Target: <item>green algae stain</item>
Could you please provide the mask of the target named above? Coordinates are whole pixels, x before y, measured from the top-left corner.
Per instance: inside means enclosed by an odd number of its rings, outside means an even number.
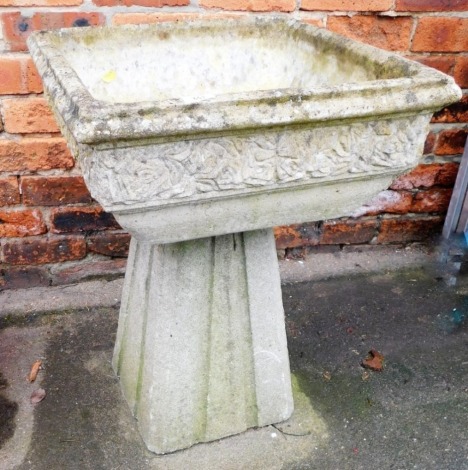
[[[359,374],[332,373],[330,381],[325,381],[321,375],[317,374],[312,375],[304,371],[296,371],[293,375],[293,392],[295,397],[298,392],[302,393],[307,397],[314,408],[323,415],[326,420],[335,418],[340,419],[344,417],[363,417],[368,414],[377,412],[376,410],[382,408],[380,404],[375,398],[372,387],[372,380],[364,382]]]

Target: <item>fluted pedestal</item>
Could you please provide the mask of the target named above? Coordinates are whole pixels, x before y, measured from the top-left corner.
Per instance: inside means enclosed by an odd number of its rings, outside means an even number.
[[[268,229],[161,245],[132,240],[123,296],[113,366],[120,378],[124,394],[138,422],[141,433],[149,449],[158,453],[165,453],[188,447],[198,442],[207,442],[238,433],[250,428],[279,422],[288,418],[293,409],[290,375],[278,265],[272,231]]]

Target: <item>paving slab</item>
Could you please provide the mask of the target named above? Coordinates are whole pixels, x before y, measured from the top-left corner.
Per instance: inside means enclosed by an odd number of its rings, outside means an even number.
[[[366,246],[335,248],[331,251],[324,250],[310,254],[302,260],[283,259],[279,262],[282,283],[305,281],[311,281],[352,274],[377,272],[394,270],[404,267],[416,267],[436,263],[439,251],[432,246],[422,245],[411,245],[406,247],[392,246]],[[7,318],[12,322],[26,318],[31,319],[39,315],[49,312],[65,312],[96,307],[119,307],[122,290],[123,278],[110,280],[96,280],[61,286],[40,287],[25,289],[0,291],[0,320]]]
[[[145,449],[110,364],[117,322],[117,306],[94,307],[26,317],[28,321],[5,323],[0,333],[0,369],[4,384],[0,391],[0,468],[20,470],[80,469],[205,469],[212,470],[263,469],[274,470],[325,469],[468,469],[468,440],[466,434],[468,403],[468,304],[465,279],[460,278],[456,285],[449,285],[432,263],[419,264],[358,274],[346,272],[334,277],[285,283],[283,292],[296,410],[291,420],[171,454],[158,456]],[[360,364],[372,348],[384,356],[384,370],[380,372],[364,369]],[[26,380],[30,366],[38,358],[45,364],[35,383]],[[30,405],[29,396],[39,386],[47,392],[46,399],[35,405]]]

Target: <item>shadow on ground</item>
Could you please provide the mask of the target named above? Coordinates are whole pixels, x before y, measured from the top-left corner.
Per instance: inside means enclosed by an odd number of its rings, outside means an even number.
[[[466,434],[468,402],[468,303],[463,288],[447,287],[437,275],[423,268],[284,285],[283,290],[292,371],[294,378],[297,413],[292,420],[276,428],[271,426],[166,456],[157,456],[145,450],[110,365],[117,316],[115,309],[101,309],[64,315],[43,316],[32,324],[11,326],[1,331],[2,346],[21,343],[21,337],[38,337],[45,347],[41,350],[18,349],[0,362],[0,369],[12,386],[0,391],[6,399],[20,404],[15,435],[6,440],[0,451],[0,462],[16,462],[5,453],[25,451],[21,462],[9,467],[19,470],[90,469],[218,469],[222,470],[253,469],[353,469],[468,469],[468,440]],[[384,372],[365,372],[360,363],[370,349],[376,349],[385,356]],[[45,370],[41,372],[38,384],[28,384],[24,379],[28,366],[39,354],[44,358]],[[25,389],[25,398],[39,385],[47,391],[46,399],[34,407],[23,397],[22,401],[11,396],[14,390]],[[31,420],[31,432],[19,435],[18,429],[28,428],[20,421]],[[11,366],[21,363],[21,371]]]

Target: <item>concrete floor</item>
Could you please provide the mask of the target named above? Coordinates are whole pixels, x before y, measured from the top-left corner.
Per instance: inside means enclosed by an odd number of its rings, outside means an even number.
[[[282,261],[283,291],[296,410],[289,422],[260,429],[165,456],[156,456],[145,449],[110,365],[117,318],[116,299],[119,295],[120,281],[44,291],[35,291],[1,293],[0,370],[0,468],[21,470],[90,469],[199,469],[214,470],[263,469],[267,470],[332,469],[390,469],[459,470],[468,469],[468,284],[464,251],[459,249],[443,257],[421,249],[401,250],[390,248],[386,251],[354,250],[311,254],[307,261]],[[365,371],[360,364],[371,348],[380,351],[385,357],[383,372]],[[45,362],[35,384],[25,380],[31,365],[39,357]],[[29,399],[32,392],[41,386],[48,394],[42,403],[31,405]],[[100,300],[91,294],[86,304],[86,291],[101,291]]]

